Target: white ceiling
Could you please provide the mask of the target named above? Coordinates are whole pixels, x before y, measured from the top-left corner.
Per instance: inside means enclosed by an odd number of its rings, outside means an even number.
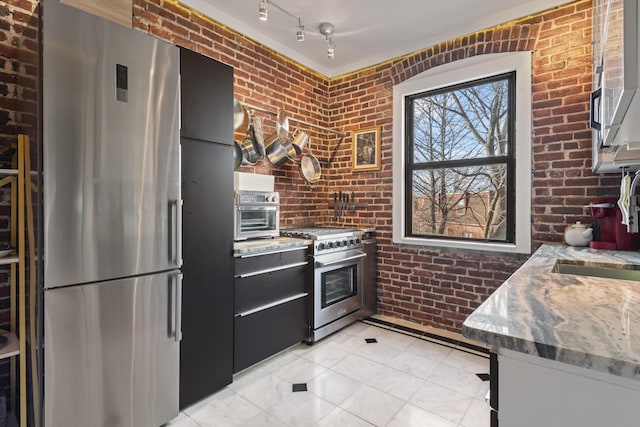
[[[184,4],[286,56],[328,77],[334,77],[382,62],[450,39],[569,2],[565,0],[346,0],[273,0],[275,4],[270,4],[268,22],[258,20],[258,0],[179,0]],[[329,22],[335,25],[334,42],[336,47],[334,60],[327,58],[327,43],[324,36],[319,33],[319,24]],[[305,28],[305,41],[299,43],[295,36],[299,20],[289,15],[300,17]],[[278,9],[275,5],[279,6],[289,13]]]

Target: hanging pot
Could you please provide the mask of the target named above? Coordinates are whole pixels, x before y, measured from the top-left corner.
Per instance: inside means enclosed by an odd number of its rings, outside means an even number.
[[[242,163],[243,156],[241,147],[238,143],[234,141],[234,170],[238,169]]]
[[[260,159],[264,158],[265,154],[265,149],[263,133],[262,128],[262,123],[260,117],[252,117],[251,121],[250,130],[251,137],[253,141],[255,151],[259,154]]]
[[[300,171],[302,176],[307,182],[312,184],[317,182],[321,177],[321,168],[320,163],[316,157],[311,153],[310,149],[308,149],[306,154],[300,159]]]
[[[284,109],[280,109],[277,114],[276,123],[276,133],[281,142],[285,142],[288,138],[289,130],[289,126],[288,117]]]
[[[242,132],[243,133],[247,131],[249,124],[250,120],[249,113],[246,107],[235,98],[234,99],[234,131]]]
[[[292,142],[293,145],[297,155],[300,155],[304,149],[309,139],[309,135],[305,132],[298,129],[296,129]]]
[[[261,157],[255,148],[254,141],[248,134],[239,144],[242,151],[242,164],[247,165],[255,165]]]
[[[290,160],[295,162],[295,158],[296,154],[291,141],[287,139],[283,142],[281,141],[277,132],[275,134],[268,138],[265,144],[266,148],[266,155],[270,162],[275,166],[279,166]]]

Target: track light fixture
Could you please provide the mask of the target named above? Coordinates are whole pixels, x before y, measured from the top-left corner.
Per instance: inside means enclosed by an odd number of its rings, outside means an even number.
[[[329,38],[328,43],[327,55],[329,59],[334,59],[335,55],[335,45],[332,40],[333,39]]]
[[[322,23],[319,27],[320,33],[324,35],[328,43],[327,54],[328,59],[334,59],[335,55],[335,44],[331,36],[333,35],[335,28],[333,24],[329,23]]]
[[[269,11],[268,8],[269,4],[269,0],[260,0],[259,3],[259,19],[263,21],[267,21],[268,19],[268,15]]]
[[[286,10],[272,0],[259,0],[259,19],[263,21],[267,21],[269,12],[269,7],[272,6],[279,10],[293,19],[297,19],[298,23],[296,31],[296,38],[299,43],[305,40],[305,35],[304,26],[301,17],[295,15]],[[319,27],[319,32],[326,37],[325,38],[328,44],[327,51],[327,55],[329,59],[334,59],[335,55],[335,44],[332,37],[335,29],[334,25],[330,23],[322,23]]]
[[[296,34],[297,40],[298,42],[304,41],[305,38],[304,27],[302,24],[301,18],[298,18],[298,26]]]

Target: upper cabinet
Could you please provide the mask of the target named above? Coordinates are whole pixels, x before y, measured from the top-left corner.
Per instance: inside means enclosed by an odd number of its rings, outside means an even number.
[[[215,142],[230,145],[234,145],[233,106],[233,68],[210,58],[181,47],[180,51],[181,109],[181,136],[204,141]]]
[[[636,95],[639,81],[639,35],[638,31],[639,11],[637,0],[593,0],[593,35],[594,89],[591,100],[591,125],[594,129],[594,160],[593,167],[595,172],[610,172],[619,171],[621,167],[640,167],[640,124],[637,119],[640,115],[640,95]]]
[[[60,0],[61,3],[74,7],[115,22],[130,28],[132,27],[132,0]]]

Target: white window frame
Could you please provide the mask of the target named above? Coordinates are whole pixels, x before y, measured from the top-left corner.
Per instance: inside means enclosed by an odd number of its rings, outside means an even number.
[[[531,92],[532,88],[531,73],[531,51],[480,55],[435,67],[394,86],[393,97],[393,242],[400,244],[434,247],[454,248],[507,253],[531,253],[531,163],[532,133]],[[406,236],[405,217],[405,196],[406,192],[404,174],[405,154],[405,98],[414,94],[433,90],[510,72],[516,71],[515,94],[515,221],[515,243],[486,242],[450,239],[427,238]]]

